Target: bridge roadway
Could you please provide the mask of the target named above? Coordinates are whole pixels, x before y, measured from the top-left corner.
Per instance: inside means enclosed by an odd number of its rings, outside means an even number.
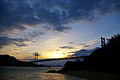
[[[62,60],[70,59],[83,58],[88,57],[86,56],[81,56],[77,57],[71,57],[59,58],[53,58],[45,59],[41,59],[33,61],[29,61],[32,62],[38,62],[49,61]]]

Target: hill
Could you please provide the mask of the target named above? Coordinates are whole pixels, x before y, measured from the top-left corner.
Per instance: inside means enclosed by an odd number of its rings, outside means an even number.
[[[120,68],[119,62],[120,60],[119,61],[120,53],[120,35],[119,34],[112,37],[110,38],[112,39],[108,39],[108,41],[104,47],[94,50],[92,54],[85,58],[84,61],[81,62],[77,61],[79,62],[75,62],[69,61],[65,63],[67,64],[65,64],[63,69],[60,71],[67,71],[82,70],[89,70],[96,71],[111,72],[118,72],[120,71],[119,67]]]
[[[31,62],[29,62],[21,61],[12,56],[6,55],[0,55],[0,66],[25,66],[32,67],[36,66],[41,67],[46,67],[43,65],[37,65]]]

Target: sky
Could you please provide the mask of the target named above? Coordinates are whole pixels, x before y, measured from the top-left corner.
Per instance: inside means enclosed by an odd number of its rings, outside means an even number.
[[[87,50],[88,52],[92,51],[93,46],[92,48],[90,45],[99,40],[101,36],[107,38],[113,35],[118,34],[120,33],[120,0],[0,0],[0,54],[2,55],[7,54],[13,56],[14,56],[18,59],[32,59],[35,52],[39,53],[39,59],[54,58],[58,58],[70,56],[77,54],[82,51],[86,51]],[[90,46],[91,49],[89,50],[86,49]],[[97,47],[101,46],[98,42]]]

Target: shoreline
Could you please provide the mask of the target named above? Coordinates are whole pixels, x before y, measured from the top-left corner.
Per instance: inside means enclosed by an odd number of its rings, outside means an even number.
[[[51,70],[46,73],[56,73],[65,74],[78,77],[83,78],[87,80],[120,80],[120,74],[118,73],[114,73],[104,72],[90,71],[84,71],[86,70],[82,71],[59,71]]]
[[[65,71],[63,72],[59,72],[62,74],[66,74],[78,77],[84,78],[88,80],[120,80],[120,74],[118,73],[112,73],[102,72],[88,71]]]

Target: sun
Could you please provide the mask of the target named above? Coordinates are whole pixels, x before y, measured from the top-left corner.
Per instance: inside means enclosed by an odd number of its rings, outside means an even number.
[[[62,53],[56,53],[52,55],[51,54],[50,58],[62,58],[66,56]]]

